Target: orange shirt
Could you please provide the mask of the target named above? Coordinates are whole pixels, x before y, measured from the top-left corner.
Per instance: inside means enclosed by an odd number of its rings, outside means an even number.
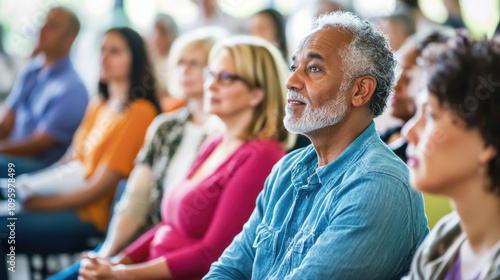
[[[88,108],[84,118],[73,139],[73,145],[75,156],[84,166],[87,178],[91,176],[99,165],[103,164],[127,177],[133,168],[135,158],[143,143],[146,131],[157,114],[155,108],[151,102],[144,100],[134,100],[125,111],[120,113],[110,110],[99,100],[92,100]],[[83,222],[91,222],[100,232],[105,232],[109,221],[110,207],[116,190],[116,186],[97,199],[76,209],[80,218]]]

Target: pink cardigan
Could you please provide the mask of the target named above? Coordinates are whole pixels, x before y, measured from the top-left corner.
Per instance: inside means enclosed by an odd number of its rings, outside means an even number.
[[[240,231],[254,209],[256,199],[263,187],[265,181],[273,166],[285,153],[282,147],[276,141],[268,140],[256,140],[245,143],[241,146],[222,164],[218,167],[214,173],[201,181],[194,183],[188,180],[203,163],[222,140],[221,135],[207,138],[200,149],[199,155],[186,175],[165,193],[162,202],[162,222],[147,232],[136,241],[125,249],[125,253],[136,263],[143,262],[164,256],[174,279],[201,279],[209,270],[211,263],[217,260],[223,251]]]

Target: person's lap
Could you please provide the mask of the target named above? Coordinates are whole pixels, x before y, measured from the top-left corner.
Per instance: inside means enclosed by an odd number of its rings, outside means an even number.
[[[47,280],[76,280],[78,277],[78,269],[79,271],[81,261],[79,260],[70,266],[64,269],[58,273],[46,279]],[[121,180],[118,186],[114,200],[114,201],[113,205],[115,205],[119,200],[121,196],[122,195],[126,185],[126,180]],[[94,251],[98,252],[103,244],[101,244],[95,248]]]
[[[80,267],[81,261],[82,260],[79,260],[70,266],[64,269],[58,273],[46,279],[47,280],[76,280],[78,277],[78,271]],[[100,245],[96,247],[93,251],[98,252],[102,246],[102,242]]]
[[[1,253],[0,262],[2,262],[0,272],[6,271],[6,254],[10,252],[10,246],[15,246],[15,254],[38,254],[69,253],[79,252],[89,249],[92,244],[87,243],[93,238],[102,238],[102,234],[98,232],[92,224],[83,222],[79,218],[75,211],[39,212],[24,212],[19,210],[13,216],[5,215],[8,206],[6,201],[0,201],[1,212],[0,221],[0,247]],[[8,244],[9,236],[15,236],[15,244]],[[7,226],[13,221],[16,226],[10,228]],[[17,220],[7,220],[13,217]]]
[[[88,238],[102,236],[91,223],[82,222],[75,211],[71,210],[66,211],[44,212],[26,212],[18,210],[14,217],[18,219],[15,222],[16,252],[23,253],[27,253],[48,254],[56,251],[61,252],[67,251],[74,252],[80,248],[84,250],[88,248],[86,244]],[[4,239],[4,235],[8,234],[9,229],[5,226],[0,228],[0,239]],[[8,222],[9,215],[1,215],[0,220],[4,223]],[[7,208],[7,202],[1,201],[0,207]]]
[[[79,260],[70,266],[66,268],[60,272],[46,279],[47,280],[77,280],[79,275],[78,272],[80,268],[80,265],[81,261]]]

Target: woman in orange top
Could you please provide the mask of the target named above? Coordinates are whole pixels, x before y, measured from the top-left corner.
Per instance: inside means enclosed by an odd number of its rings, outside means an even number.
[[[102,235],[106,229],[109,218],[110,208],[118,182],[128,176],[133,167],[135,157],[141,147],[148,127],[160,110],[155,95],[156,82],[153,75],[148,72],[149,64],[142,38],[130,28],[114,28],[105,33],[102,43],[99,94],[90,103],[83,121],[74,136],[70,160],[66,163],[79,162],[83,169],[84,179],[81,186],[69,192],[45,196],[36,195],[28,197],[23,204],[23,211],[16,214],[20,222],[16,226],[16,253],[41,254],[69,251],[82,251],[92,245],[87,243],[90,237]],[[6,244],[8,234],[0,235],[0,244]],[[41,171],[57,175],[56,168],[51,170]]]

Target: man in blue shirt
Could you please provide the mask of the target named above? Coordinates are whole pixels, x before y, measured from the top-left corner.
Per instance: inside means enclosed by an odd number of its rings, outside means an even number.
[[[257,200],[256,208],[241,232],[213,265],[205,280],[214,279],[400,279],[408,270],[414,253],[428,232],[422,196],[410,189],[407,166],[380,140],[372,119],[382,113],[395,80],[396,63],[387,41],[375,26],[346,11],[323,16],[316,21],[316,27],[300,44],[292,59],[291,75],[287,83],[288,90],[285,125],[289,131],[303,134],[310,138],[312,145],[285,156],[274,168]]]
[[[0,166],[2,166],[0,177],[7,177],[7,169],[8,163],[15,163],[15,175],[34,171],[45,167],[55,162],[64,154],[71,142],[74,133],[83,118],[88,101],[88,93],[81,79],[74,69],[68,56],[72,45],[78,33],[80,27],[79,22],[75,14],[64,8],[59,7],[50,10],[40,31],[37,45],[34,51],[35,59],[30,63],[25,71],[20,75],[6,101],[7,110],[0,122]]]

